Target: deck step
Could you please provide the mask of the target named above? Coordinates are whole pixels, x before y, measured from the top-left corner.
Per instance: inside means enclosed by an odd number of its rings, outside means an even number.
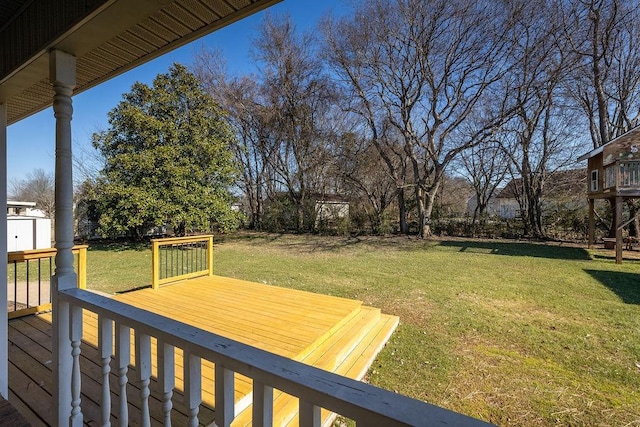
[[[397,326],[398,320],[397,316],[382,315],[378,309],[362,306],[357,316],[354,317],[328,340],[320,344],[308,355],[300,360],[304,363],[318,367],[357,380],[361,380],[379,352],[384,346]],[[298,399],[279,391],[274,390],[274,425],[298,426]],[[249,406],[237,416],[232,425],[233,427],[250,426],[252,418],[251,407]],[[322,410],[323,425],[329,425],[334,417],[330,412]]]

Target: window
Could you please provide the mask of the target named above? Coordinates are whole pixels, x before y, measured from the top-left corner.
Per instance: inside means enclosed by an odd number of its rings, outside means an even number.
[[[590,191],[592,192],[596,192],[599,190],[598,175],[598,170],[592,170],[591,173],[591,180]]]
[[[609,166],[605,171],[605,188],[608,188],[615,187],[616,183],[616,170],[615,166]]]

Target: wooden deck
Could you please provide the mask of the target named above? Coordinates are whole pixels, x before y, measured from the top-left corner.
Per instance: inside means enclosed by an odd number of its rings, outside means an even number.
[[[118,300],[307,364],[357,379],[362,379],[375,357],[397,326],[398,317],[381,314],[378,309],[365,307],[358,301],[298,291],[216,276],[206,276],[175,283],[156,290],[144,289],[115,296]],[[10,320],[9,324],[10,402],[34,425],[47,425],[51,415],[51,313]],[[96,345],[97,341],[96,316],[85,312],[82,352],[83,405],[86,425],[98,424],[100,395],[99,380],[101,375]],[[233,426],[251,425],[251,380],[236,374],[235,393],[237,419]],[[274,391],[274,426],[297,425],[297,402],[293,397]],[[203,402],[200,413],[201,422],[206,425],[213,421],[213,365],[203,362]],[[185,425],[187,411],[181,406],[182,370],[182,354],[176,351],[176,390],[173,419],[174,425]],[[128,390],[130,419],[136,421],[139,411],[135,403],[138,394],[134,375],[130,375]],[[152,423],[160,425],[160,395],[152,383]],[[112,372],[112,394],[117,393],[115,377]],[[112,419],[116,424],[117,408],[113,408]],[[155,347],[153,372],[155,376]]]

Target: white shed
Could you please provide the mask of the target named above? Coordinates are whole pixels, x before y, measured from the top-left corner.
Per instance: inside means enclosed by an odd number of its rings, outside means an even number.
[[[51,233],[51,219],[43,217],[41,211],[35,209],[35,203],[29,202],[21,202],[7,201],[7,248],[8,252],[49,248],[52,246]]]

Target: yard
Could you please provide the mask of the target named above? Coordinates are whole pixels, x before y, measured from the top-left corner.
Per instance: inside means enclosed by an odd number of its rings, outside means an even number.
[[[511,242],[448,239],[423,241],[401,238],[352,238],[258,234],[239,234],[217,239],[214,255],[215,274],[362,300],[402,319],[400,326],[371,369],[368,380],[373,384],[501,425],[640,425],[640,260],[615,265],[611,252],[591,251],[577,247]],[[152,252],[146,247],[91,246],[88,256],[88,287],[110,293],[150,284]]]

